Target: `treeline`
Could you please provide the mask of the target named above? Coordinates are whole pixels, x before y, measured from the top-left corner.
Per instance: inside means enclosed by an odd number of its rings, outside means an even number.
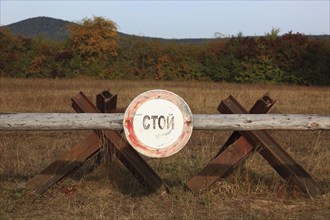
[[[258,37],[249,37],[237,36],[224,39],[215,39],[199,43],[182,43],[174,41],[164,41],[134,36],[118,36],[112,32],[104,32],[110,28],[108,27],[101,31],[94,28],[96,18],[71,26],[71,37],[64,41],[55,41],[39,38],[31,39],[12,35],[9,30],[0,27],[0,68],[2,77],[31,77],[35,78],[46,77],[65,77],[88,76],[109,79],[144,79],[167,80],[205,80],[233,82],[299,84],[312,85],[330,85],[330,39],[313,39],[299,33],[290,32],[280,36],[273,30],[264,36]],[[116,31],[115,25],[111,22],[110,31]],[[105,22],[101,18],[98,22]],[[89,29],[82,29],[85,25]]]

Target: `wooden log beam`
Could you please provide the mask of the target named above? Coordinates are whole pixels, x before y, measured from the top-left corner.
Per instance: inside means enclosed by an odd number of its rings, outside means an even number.
[[[237,131],[252,130],[330,130],[330,116],[313,115],[281,114],[215,114],[211,115],[199,114],[197,115],[193,115],[194,125],[194,129],[199,130],[233,130]]]
[[[306,115],[284,114],[213,114],[209,115],[205,114],[193,114],[193,126],[195,130],[234,130],[238,131],[253,130],[330,130],[330,116],[318,115]],[[15,130],[19,131],[30,130],[99,130],[104,129],[123,130],[123,114],[119,113],[114,114],[108,113],[24,113],[0,113],[0,130]]]

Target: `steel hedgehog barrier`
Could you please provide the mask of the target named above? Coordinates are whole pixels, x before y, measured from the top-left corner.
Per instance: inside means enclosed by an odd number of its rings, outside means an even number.
[[[142,182],[152,191],[160,189],[170,191],[160,178],[137,152],[150,157],[161,158],[170,156],[178,152],[185,146],[194,130],[235,130],[215,157],[198,174],[187,181],[186,186],[197,195],[206,190],[218,179],[225,176],[243,160],[248,157],[253,150],[259,148],[258,152],[262,155],[277,172],[291,184],[312,197],[322,194],[323,190],[309,174],[296,162],[289,155],[265,130],[330,130],[330,117],[320,115],[266,114],[275,102],[267,94],[258,100],[248,112],[231,96],[221,102],[218,109],[222,114],[207,115],[203,114],[192,114],[190,108],[182,98],[171,92],[163,90],[151,90],[140,95],[133,100],[124,113],[116,108],[117,95],[113,96],[108,90],[96,95],[97,106],[93,105],[82,92],[72,98],[72,107],[79,113],[0,113],[0,131],[12,130],[16,131],[37,130],[95,130],[84,141],[64,154],[39,174],[30,180],[26,186],[41,193],[58,181],[75,168],[79,167],[103,147],[107,148],[110,152],[114,152],[125,166]],[[126,139],[118,132],[125,130]]]

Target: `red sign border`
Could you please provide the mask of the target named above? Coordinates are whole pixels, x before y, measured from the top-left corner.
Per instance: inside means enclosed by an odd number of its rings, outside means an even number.
[[[171,156],[175,154],[181,150],[185,146],[189,140],[191,136],[193,128],[193,119],[191,111],[188,105],[181,97],[174,93],[166,90],[150,90],[143,93],[138,96],[133,100],[125,111],[123,125],[126,138],[133,148],[140,153],[146,156],[156,158],[163,158]],[[152,148],[146,145],[139,140],[134,130],[133,121],[134,116],[139,107],[144,103],[154,99],[163,99],[171,102],[177,106],[181,112],[183,116],[184,121],[184,125],[181,134],[177,140],[172,144],[166,147],[160,149]]]

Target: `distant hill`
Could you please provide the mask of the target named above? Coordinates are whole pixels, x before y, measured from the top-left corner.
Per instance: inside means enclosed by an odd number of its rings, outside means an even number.
[[[50,39],[58,40],[62,40],[68,37],[69,33],[67,29],[68,25],[72,23],[68,21],[49,17],[34,17],[36,18],[31,18],[14,23],[10,24],[6,26],[14,35],[18,35],[32,38],[35,37],[40,37]],[[201,43],[212,39],[195,38],[189,39],[173,39],[157,38],[141,36],[131,35],[118,32],[120,37],[134,37],[143,38],[147,40],[152,40],[156,39],[162,41],[173,41],[183,43]]]
[[[71,22],[59,19],[52,18],[48,17],[34,17],[36,18],[31,18],[7,25],[6,27],[11,30],[11,32],[15,35],[19,35],[27,37],[41,37],[51,39],[60,40],[64,39],[68,37],[69,33],[67,29],[68,25],[72,23]]]
[[[62,40],[68,37],[69,33],[67,29],[68,25],[73,23],[65,20],[48,17],[34,17],[36,18],[31,18],[24,20],[5,26],[15,35],[19,35],[29,37],[31,38],[36,37],[40,37],[50,39],[58,40]],[[118,32],[119,36],[124,38],[127,37],[135,37],[142,38],[146,40],[154,40],[156,39],[163,42],[191,43],[203,43],[209,41],[215,40],[215,38],[196,38],[176,39],[154,38],[155,37],[139,36],[126,34]],[[329,39],[329,35],[309,35],[308,37],[315,39]]]

